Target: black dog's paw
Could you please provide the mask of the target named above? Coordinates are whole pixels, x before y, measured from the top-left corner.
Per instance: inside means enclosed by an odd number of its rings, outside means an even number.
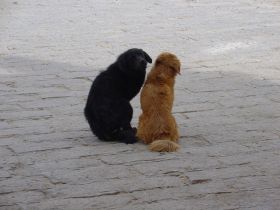
[[[135,136],[135,138],[128,138],[124,139],[124,143],[129,144],[133,144],[139,141],[138,140]]]
[[[123,130],[121,133],[122,139],[121,137],[121,141],[127,144],[133,144],[137,142],[138,141],[139,141],[137,137],[136,138],[136,133],[137,129],[136,128],[132,128],[128,130]]]

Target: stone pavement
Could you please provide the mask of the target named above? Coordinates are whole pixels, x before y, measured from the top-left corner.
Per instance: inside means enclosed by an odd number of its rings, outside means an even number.
[[[175,0],[171,1],[149,0],[136,1],[112,0],[35,0],[1,0],[0,7],[0,210],[35,209],[118,209],[122,210],[141,209],[214,209],[278,210],[280,205],[280,3],[276,0],[203,0]],[[82,113],[91,82],[99,71],[115,60],[117,55],[130,47],[141,47],[154,58],[162,51],[167,50],[177,54],[183,63],[182,76],[177,77],[174,113],[180,128],[182,149],[178,153],[162,154],[149,152],[146,146],[139,143],[132,145],[100,142],[92,135]],[[133,124],[136,125],[139,114],[139,96],[133,100],[134,113]]]

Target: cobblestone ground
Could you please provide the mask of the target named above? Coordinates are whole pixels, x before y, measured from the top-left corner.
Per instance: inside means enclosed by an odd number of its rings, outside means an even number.
[[[203,1],[179,0],[170,1],[150,0],[135,1],[111,0],[35,0],[1,0],[0,7],[0,210],[33,209],[119,209],[123,210],[140,209],[227,209],[278,210],[280,205],[280,19],[280,2],[268,0],[207,0]],[[139,143],[132,145],[100,142],[92,135],[82,113],[91,82],[99,71],[114,61],[117,55],[130,47],[141,47],[154,58],[162,51],[167,50],[177,54],[183,63],[182,75],[177,77],[174,113],[180,128],[182,149],[178,153],[166,154],[150,153],[146,146]],[[136,125],[140,111],[138,96],[133,101],[134,112],[133,124]]]

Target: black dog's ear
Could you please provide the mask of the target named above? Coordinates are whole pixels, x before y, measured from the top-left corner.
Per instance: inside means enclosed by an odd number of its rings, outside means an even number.
[[[148,63],[152,63],[152,58],[143,50],[142,50],[144,54],[144,56],[146,60]]]
[[[123,54],[121,54],[117,59],[116,63],[117,63],[120,69],[122,70],[126,69],[127,64],[126,61],[126,56]]]

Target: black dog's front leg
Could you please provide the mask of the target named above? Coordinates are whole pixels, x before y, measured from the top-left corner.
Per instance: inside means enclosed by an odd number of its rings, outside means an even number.
[[[135,134],[136,134],[134,129],[128,129],[130,130],[125,130],[121,131],[121,135],[124,137],[120,140],[123,142],[127,144],[132,144],[137,142],[138,140],[138,139]]]
[[[123,130],[132,130],[130,131],[134,133],[135,136],[137,132],[137,128],[136,127],[132,127],[130,123],[127,123],[127,125],[123,126]]]
[[[119,110],[118,110],[120,114],[119,117],[119,122],[121,123],[119,131],[119,139],[120,141],[128,144],[132,144],[137,142],[138,140],[138,138],[136,136],[137,130],[136,128],[131,126],[131,123],[130,125],[133,115],[133,109],[128,100],[122,100],[121,106],[119,106]]]

